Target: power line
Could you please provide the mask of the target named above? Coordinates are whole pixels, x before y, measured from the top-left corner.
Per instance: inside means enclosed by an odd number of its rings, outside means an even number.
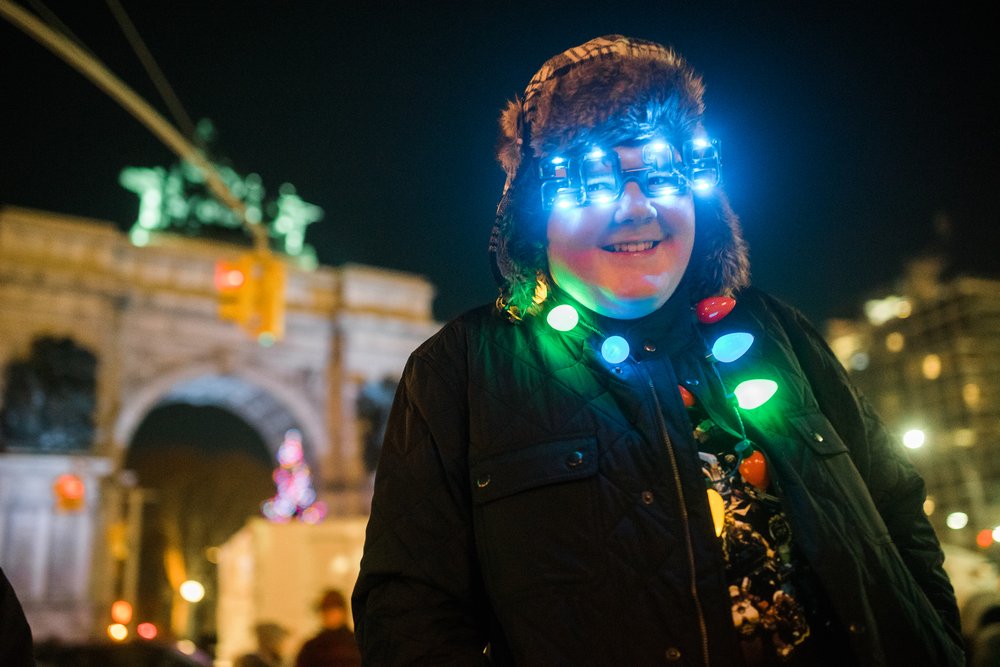
[[[247,221],[245,204],[230,191],[214,167],[194,145],[136,93],[108,70],[105,66],[63,35],[53,30],[11,0],[0,0],[0,15],[83,74],[144,125],[177,155],[200,170],[210,191],[222,202],[237,214],[245,227],[250,233],[259,252],[269,254],[268,233],[264,226]]]
[[[75,43],[77,47],[83,50],[96,59],[96,57],[72,31],[68,26],[59,19],[57,15],[53,12],[40,0],[29,0],[29,4],[42,19],[51,27]]]
[[[105,0],[108,6],[143,66],[170,110],[175,120],[184,134],[189,138],[194,136],[194,125],[182,105],[133,23],[118,0]]]

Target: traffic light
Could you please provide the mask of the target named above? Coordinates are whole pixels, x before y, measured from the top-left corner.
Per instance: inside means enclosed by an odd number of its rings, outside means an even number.
[[[216,263],[215,282],[218,296],[219,316],[225,320],[236,322],[263,345],[268,346],[281,339],[284,333],[285,289],[287,278],[286,266],[280,258],[271,254],[249,253],[235,261],[221,260]]]
[[[254,315],[258,282],[256,272],[256,263],[253,255],[248,254],[235,261],[227,260],[217,260],[215,272],[215,283],[218,296],[219,317],[224,320],[233,321],[243,326],[249,326]]]
[[[254,332],[262,345],[269,345],[283,337],[284,331],[286,268],[282,260],[277,257],[269,255],[260,259],[261,269],[256,312],[257,316],[256,326]]]

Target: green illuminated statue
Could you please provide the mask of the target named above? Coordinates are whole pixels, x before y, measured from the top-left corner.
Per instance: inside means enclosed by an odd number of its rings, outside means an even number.
[[[240,216],[212,195],[206,186],[204,174],[196,167],[184,160],[168,167],[128,167],[122,170],[118,181],[123,187],[139,196],[139,212],[130,232],[131,241],[140,246],[148,243],[152,233],[166,231],[187,235],[233,240],[244,226]],[[299,259],[300,263],[308,267],[316,266],[315,250],[305,243],[305,230],[308,225],[321,219],[323,215],[322,209],[303,200],[290,183],[281,184],[277,199],[265,200],[265,190],[259,175],[252,173],[244,177],[223,161],[212,155],[216,132],[211,121],[204,119],[198,123],[195,140],[226,186],[246,206],[246,221],[251,224],[263,224],[267,227],[272,249]],[[269,214],[270,222],[264,220],[265,211]]]

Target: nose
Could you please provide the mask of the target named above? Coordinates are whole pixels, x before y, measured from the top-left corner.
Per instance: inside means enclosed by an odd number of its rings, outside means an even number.
[[[617,205],[614,216],[614,222],[621,225],[646,223],[656,218],[657,213],[650,200],[634,180],[629,180],[626,184]]]

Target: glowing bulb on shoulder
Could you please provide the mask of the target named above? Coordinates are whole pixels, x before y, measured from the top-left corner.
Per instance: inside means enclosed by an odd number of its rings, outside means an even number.
[[[572,330],[578,324],[579,316],[575,308],[572,305],[566,304],[554,307],[548,314],[546,318],[547,323],[553,328],[559,331],[566,332]]]

